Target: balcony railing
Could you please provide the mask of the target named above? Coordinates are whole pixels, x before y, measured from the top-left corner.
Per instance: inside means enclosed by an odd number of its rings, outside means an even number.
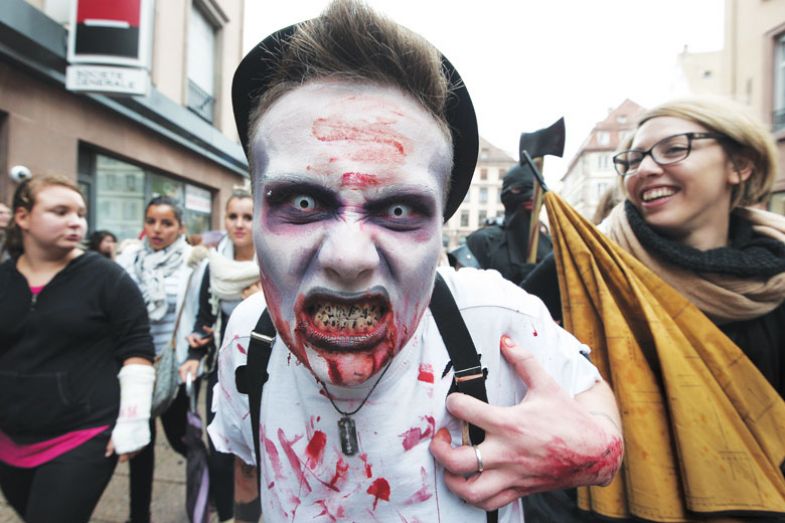
[[[212,124],[214,116],[214,98],[189,79],[188,82],[188,88],[187,107],[207,122]]]

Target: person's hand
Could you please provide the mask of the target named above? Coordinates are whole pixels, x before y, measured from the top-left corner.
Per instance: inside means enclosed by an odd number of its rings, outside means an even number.
[[[245,299],[252,295],[262,291],[260,280],[243,289],[241,296]]]
[[[204,334],[196,333],[190,333],[186,338],[190,348],[200,348],[204,347],[213,341],[213,337],[214,329],[207,326],[203,326],[202,330]]]
[[[601,382],[573,399],[545,371],[531,352],[518,346],[507,336],[501,338],[501,352],[529,388],[521,403],[511,407],[492,406],[464,394],[455,393],[448,396],[446,405],[449,412],[455,417],[469,422],[485,430],[486,435],[483,443],[477,446],[479,455],[472,446],[452,447],[450,433],[444,428],[439,430],[431,441],[430,450],[437,461],[445,467],[445,481],[449,489],[466,501],[485,510],[493,510],[509,503],[522,496],[543,491],[586,485],[608,485],[621,464],[623,446],[615,402],[608,386]],[[483,471],[478,473],[481,459]]]
[[[187,375],[190,374],[192,378],[196,378],[200,364],[200,360],[192,359],[188,359],[180,366],[178,370],[180,378],[183,383],[186,383],[187,379]]]
[[[118,456],[118,462],[123,463],[131,459],[141,452],[142,449],[137,450],[137,451],[120,454]],[[113,442],[110,438],[105,451],[105,457],[110,457],[115,451]]]

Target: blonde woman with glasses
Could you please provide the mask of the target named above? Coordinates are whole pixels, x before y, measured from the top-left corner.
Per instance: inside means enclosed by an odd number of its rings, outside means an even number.
[[[785,217],[762,210],[768,201],[777,171],[777,152],[769,131],[742,107],[725,100],[706,98],[670,101],[646,112],[613,160],[626,197],[599,227],[608,235],[686,297],[711,319],[744,353],[782,398],[785,393]],[[582,517],[561,491],[526,500],[527,521],[550,521],[590,520],[591,516]],[[528,291],[543,298],[555,319],[562,316],[554,263],[551,257],[538,266],[522,285]]]

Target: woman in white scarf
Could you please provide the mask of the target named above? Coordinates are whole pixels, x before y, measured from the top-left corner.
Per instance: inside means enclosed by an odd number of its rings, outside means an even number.
[[[199,302],[199,311],[191,334],[187,337],[190,347],[188,361],[180,367],[181,376],[189,372],[195,375],[201,360],[207,354],[209,346],[221,346],[224,330],[231,312],[244,298],[261,290],[259,282],[259,270],[255,259],[252,234],[253,204],[251,196],[247,191],[237,190],[230,197],[226,204],[225,217],[225,226],[227,233],[215,250],[209,251],[207,268],[202,279]],[[217,452],[210,441],[209,465],[211,494],[221,522],[233,518],[234,502],[233,478],[234,470],[234,459],[232,455]],[[213,388],[217,380],[217,365],[208,372],[207,395],[207,404],[211,405]],[[212,421],[213,413],[208,411],[208,424]]]
[[[152,199],[146,207],[144,225],[144,242],[135,249],[126,249],[117,260],[129,273],[141,290],[150,320],[150,327],[157,355],[170,348],[174,342],[178,364],[185,362],[188,351],[187,334],[193,324],[197,307],[197,296],[202,270],[194,256],[199,251],[186,244],[181,209],[176,200],[164,195]],[[130,485],[131,521],[149,521],[154,461],[155,423],[151,422],[152,442],[130,461]],[[160,417],[168,440],[173,449],[185,457],[187,449],[181,438],[185,435],[188,399],[182,384],[174,401]]]

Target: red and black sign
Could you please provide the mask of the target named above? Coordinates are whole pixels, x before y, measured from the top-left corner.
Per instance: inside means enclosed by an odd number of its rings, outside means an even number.
[[[120,57],[134,59],[139,57],[140,37],[140,24],[142,4],[142,0],[78,0],[76,11],[75,55],[99,55]]]

